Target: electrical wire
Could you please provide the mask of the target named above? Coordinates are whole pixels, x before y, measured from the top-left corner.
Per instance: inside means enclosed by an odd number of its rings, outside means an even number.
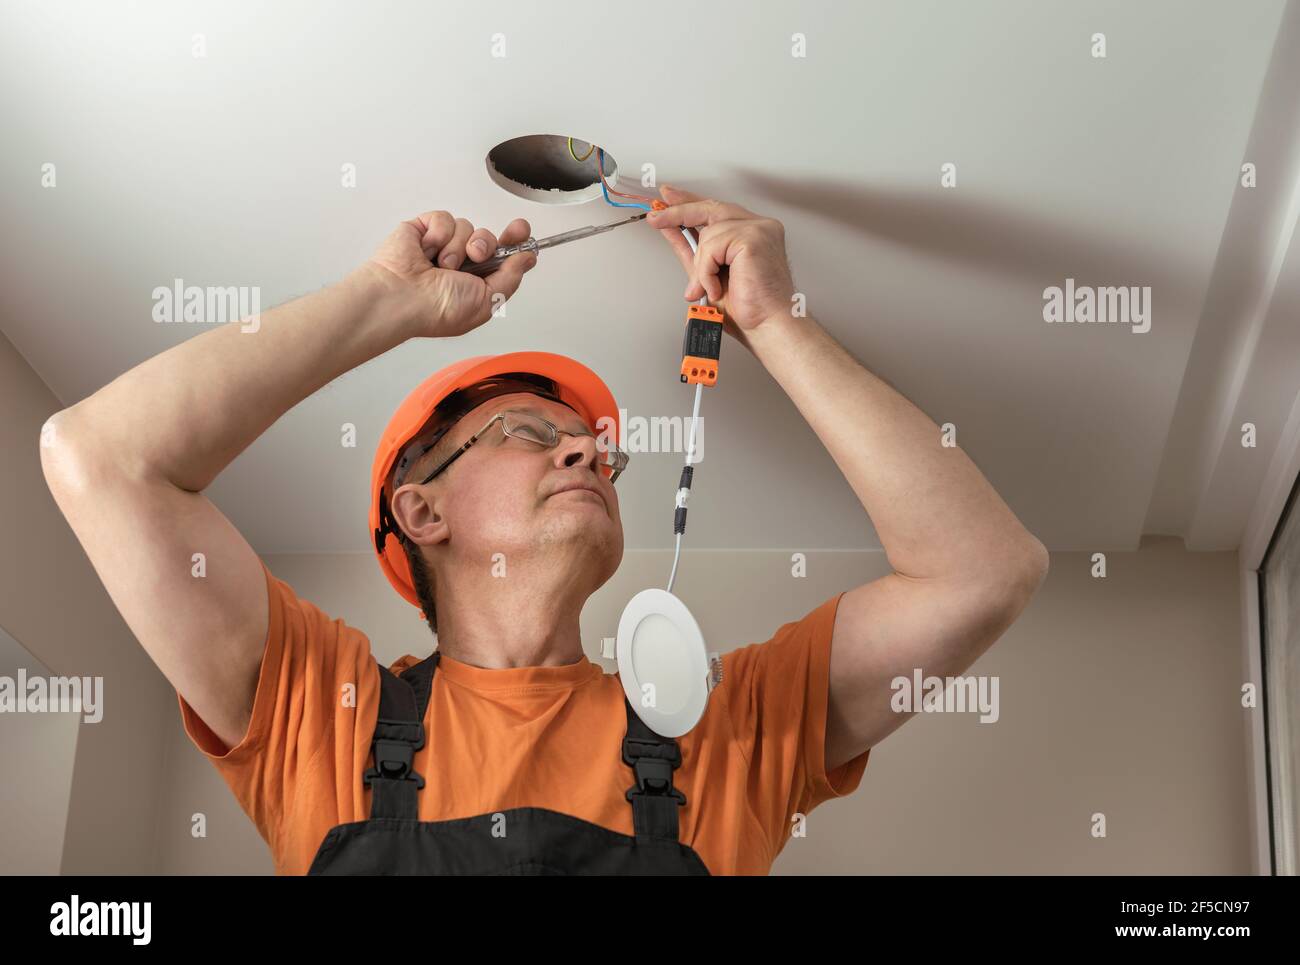
[[[653,210],[650,204],[645,203],[644,199],[639,196],[616,191],[609,188],[603,174],[604,158],[603,149],[597,148],[598,156],[597,171],[606,203],[618,207],[631,207],[640,208],[648,211]],[[611,193],[619,197],[639,199],[633,203],[622,203],[613,201],[610,197]]]
[[[583,157],[578,157],[575,152],[573,146],[573,138],[571,136],[567,140],[569,152],[574,159],[580,163],[586,161],[590,156],[595,147],[594,143],[590,145],[588,151]]]
[[[686,459],[686,466],[691,467],[695,451],[695,440],[702,394],[703,383],[697,383]],[[677,533],[675,537],[675,553],[666,590],[671,593],[674,584],[680,557],[682,533]],[[675,501],[675,507],[684,509],[689,490],[685,488],[679,488]]]
[[[636,195],[616,191],[609,187],[603,176],[603,164],[604,158],[603,149],[597,148],[600,154],[598,169],[598,174],[607,191],[617,196],[627,198],[644,203],[646,199],[642,196]]]
[[[604,200],[610,205],[620,207],[637,207],[648,211],[653,210],[652,205],[647,204],[644,196],[620,192],[609,187],[603,175],[604,159],[603,148],[592,146],[597,153],[597,173],[602,189]],[[633,203],[622,203],[613,201],[610,196],[611,194],[617,197],[631,199]],[[576,159],[576,154],[573,154],[571,143],[572,139],[570,139],[570,152]],[[584,160],[591,154],[590,150],[583,158],[577,160]]]
[[[683,482],[689,482],[693,475],[692,465],[695,455],[696,432],[702,395],[703,384],[697,382],[685,463],[686,467],[683,473]],[[681,549],[682,531],[675,534],[675,553],[666,590],[671,593],[676,577]],[[690,489],[686,486],[680,486],[675,496],[675,508],[685,511]],[[691,232],[685,227],[680,228],[693,253],[698,253],[698,246]],[[707,305],[707,296],[702,296],[696,304]],[[683,533],[685,527],[683,518],[682,523]]]
[[[686,503],[690,493],[689,485],[693,475],[692,464],[694,460],[696,433],[702,396],[703,383],[697,382],[684,470],[681,483],[675,495],[675,508],[680,515],[680,532],[675,532],[675,553],[666,590],[671,593],[675,580],[680,558],[682,536],[684,532]],[[603,173],[604,157],[603,148],[593,148],[597,151],[597,172],[605,202],[611,206],[640,208],[649,211],[654,209],[640,196],[610,190]],[[694,255],[698,253],[698,245],[690,229],[684,226],[680,229]],[[610,196],[611,192],[615,196],[639,200],[633,203],[624,203],[613,201]],[[569,151],[579,162],[590,156],[590,151],[582,158],[577,158],[569,138]],[[707,305],[707,293],[698,300],[697,305]],[[679,527],[675,521],[675,530]]]

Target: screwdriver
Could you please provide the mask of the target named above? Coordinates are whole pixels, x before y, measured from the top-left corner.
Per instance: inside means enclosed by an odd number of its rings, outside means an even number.
[[[468,272],[477,276],[487,275],[499,268],[502,262],[512,255],[524,251],[538,252],[545,249],[605,232],[622,225],[643,220],[649,212],[641,212],[626,219],[605,225],[583,227],[540,239],[530,237],[522,243],[508,246],[498,247],[491,257],[482,262],[475,262],[466,257],[458,270]]]

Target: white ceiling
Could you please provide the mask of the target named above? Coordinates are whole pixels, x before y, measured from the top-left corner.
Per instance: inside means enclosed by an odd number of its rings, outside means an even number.
[[[554,208],[520,202],[489,183],[483,158],[492,145],[519,134],[560,133],[603,144],[630,173],[652,161],[660,178],[783,220],[797,285],[815,317],[859,358],[939,421],[958,425],[959,441],[1025,524],[1053,550],[1134,548],[1145,531],[1184,536],[1195,550],[1235,547],[1296,399],[1300,253],[1291,243],[1300,167],[1295,91],[1300,52],[1296,10],[1280,0],[1240,3],[656,3],[649,18],[590,4],[413,3],[7,4],[0,60],[6,140],[0,153],[3,265],[0,326],[58,397],[68,405],[202,327],[153,323],[152,290],[178,277],[193,285],[260,285],[264,308],[333,281],[362,259],[399,219],[440,207],[498,230],[515,215],[529,218],[538,237],[619,216],[601,203]],[[379,432],[402,397],[430,371],[462,356],[536,348],[573,355],[596,369],[632,415],[689,414],[691,393],[677,381],[683,312],[681,268],[658,235],[637,225],[546,253],[502,318],[457,341],[414,341],[344,376],[291,411],[225,472],[209,492],[260,552],[365,550],[368,472]],[[789,401],[753,358],[728,339],[718,388],[705,392],[706,458],[696,475],[687,545],[694,547],[858,548],[880,545],[849,487]],[[1069,276],[1083,284],[1152,286],[1153,327],[1045,325],[1041,292]],[[680,455],[638,454],[619,485],[628,548],[668,547]],[[1245,454],[1233,428],[1246,418],[1260,425],[1260,449]],[[1259,188],[1237,186],[1243,160],[1259,163]],[[58,188],[40,188],[40,166],[57,163]],[[958,165],[956,189],[938,186],[945,161]],[[339,446],[342,423],[358,426],[357,448]],[[1090,57],[1092,33],[1106,33],[1108,57]],[[807,35],[807,58],[789,56],[793,32]],[[357,164],[358,186],[340,187],[343,163]],[[206,36],[207,58],[190,56],[193,34]],[[506,58],[489,56],[496,32],[505,34]]]

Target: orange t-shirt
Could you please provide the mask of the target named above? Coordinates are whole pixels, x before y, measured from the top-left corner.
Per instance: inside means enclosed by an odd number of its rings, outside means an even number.
[[[362,786],[362,773],[370,766],[371,736],[378,713],[379,679],[366,635],[301,598],[263,564],[269,598],[269,629],[248,732],[229,750],[177,692],[185,732],[218,770],[271,848],[276,874],[305,874],[330,828],[369,817],[371,792]],[[426,741],[413,766],[427,781],[418,798],[420,821],[442,821],[527,806],[556,810],[626,835],[633,835],[632,808],[623,793],[635,780],[620,756],[627,723],[621,681],[588,659],[561,666],[485,669],[443,655],[437,667],[425,719]],[[724,654],[722,676],[697,727],[677,740],[683,759],[673,778],[688,802],[680,810],[680,835],[713,874],[766,874],[790,835],[792,817],[858,788],[870,751],[827,774],[824,763],[831,639],[839,593],[802,618],[779,628],[772,639]],[[389,668],[396,674],[424,658],[407,654]]]

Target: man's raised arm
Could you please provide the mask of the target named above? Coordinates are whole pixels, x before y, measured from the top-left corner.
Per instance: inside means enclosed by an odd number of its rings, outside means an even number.
[[[891,386],[861,365],[810,315],[796,317],[792,311],[794,291],[780,223],[736,206],[664,186],[661,194],[671,207],[648,216],[677,252],[690,279],[684,296],[695,299],[705,294],[726,312],[728,331],[747,347],[780,385],[825,446],[867,512],[895,572],[845,592],[839,601],[831,646],[825,768],[828,772],[860,755],[911,717],[893,710],[891,681],[920,669],[926,677],[959,675],[1013,623],[1047,573],[1048,553],[1025,528],[962,449],[945,445],[939,426]],[[680,233],[682,226],[699,228],[698,254],[693,254]]]
[[[239,743],[247,730],[268,628],[268,604],[260,561],[244,538],[202,493],[217,475],[284,413],[331,380],[413,337],[458,335],[489,320],[495,295],[512,296],[536,256],[518,254],[486,279],[454,270],[466,257],[482,262],[500,244],[518,243],[530,235],[527,222],[517,218],[499,238],[441,210],[402,223],[367,262],[338,283],[247,320],[198,335],[136,366],[87,398],[54,415],[41,430],[41,460],[48,486],[123,618],[162,673],[229,748]],[[204,554],[204,577],[193,576],[193,554]],[[483,240],[484,251],[467,245]]]

